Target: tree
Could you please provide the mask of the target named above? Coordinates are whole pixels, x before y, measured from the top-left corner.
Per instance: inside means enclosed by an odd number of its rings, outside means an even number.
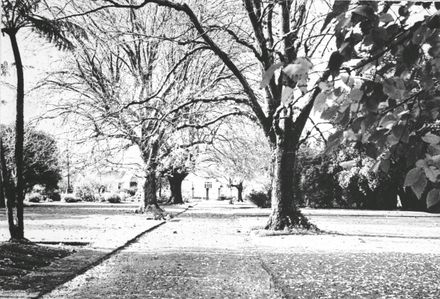
[[[161,164],[161,175],[167,178],[169,185],[171,194],[170,195],[169,202],[172,202],[174,204],[183,204],[182,189],[182,183],[187,176],[193,171],[194,167],[194,158],[193,154],[190,150],[182,148],[166,151],[165,152],[166,154],[161,156],[162,163]]]
[[[426,198],[427,209],[434,209],[440,202],[438,187],[440,176],[440,133],[438,129],[440,106],[439,78],[440,72],[440,3],[399,3],[387,2],[382,4],[366,2],[355,8],[351,14],[339,17],[335,32],[339,47],[349,49],[350,55],[359,57],[364,63],[357,66],[346,65],[346,71],[336,78],[341,84],[322,93],[320,100],[323,112],[322,118],[331,119],[338,125],[338,131],[329,137],[328,152],[345,142],[354,142],[359,149],[376,161],[372,170],[394,180],[398,176],[397,188],[403,204],[409,200],[405,187],[410,187],[418,198]],[[357,40],[356,44],[342,42],[342,37],[351,32],[350,38]],[[407,173],[404,181],[403,173]]]
[[[281,1],[243,0],[243,5],[227,3],[215,3],[215,12],[194,6],[196,10],[186,3],[163,0],[143,0],[136,5],[141,6],[152,4],[169,7],[183,14],[188,18],[199,37],[195,42],[204,44],[222,61],[236,80],[236,86],[246,97],[246,102],[263,130],[272,149],[272,210],[266,228],[279,230],[288,227],[300,227],[309,228],[314,227],[296,206],[293,192],[296,155],[302,134],[315,101],[331,74],[337,74],[342,63],[341,53],[335,51],[329,60],[328,66],[311,90],[307,90],[308,73],[312,67],[311,61],[324,39],[327,43],[332,34],[317,32],[317,25],[324,21],[318,14],[319,9],[313,9],[314,1],[286,0]],[[259,91],[255,81],[255,67],[260,67],[263,71],[263,79],[259,87],[264,91]],[[130,7],[130,4],[106,0],[116,7]],[[239,65],[244,61],[249,62],[254,68],[243,68]],[[347,10],[349,2],[343,2],[340,14]],[[238,51],[243,53],[238,60],[234,53]],[[280,30],[275,30],[274,26],[280,26]],[[328,48],[324,46],[322,52],[326,52]]]
[[[181,138],[176,137],[176,132],[189,129],[202,129],[207,128],[226,117],[243,113],[237,109],[203,108],[214,102],[228,101],[221,96],[219,87],[215,97],[204,97],[222,81],[223,69],[219,62],[204,54],[206,46],[179,46],[167,40],[164,34],[165,30],[180,35],[186,35],[186,25],[175,21],[169,9],[158,8],[142,16],[143,11],[139,12],[133,9],[120,11],[103,10],[93,16],[101,18],[96,22],[89,16],[85,20],[89,26],[90,35],[94,35],[94,39],[89,42],[78,42],[78,49],[67,72],[63,71],[56,73],[47,82],[58,90],[66,92],[66,100],[58,104],[52,112],[68,117],[75,122],[83,134],[99,142],[118,142],[121,146],[119,150],[132,146],[138,147],[143,163],[143,170],[145,174],[145,182],[143,191],[144,199],[141,211],[152,212],[155,218],[164,218],[164,212],[157,204],[157,179],[163,154],[170,149],[187,148],[188,144]],[[190,146],[204,141],[190,140]],[[118,24],[119,31],[109,30]],[[178,146],[169,147],[170,143]]]
[[[25,129],[24,144],[23,174],[24,180],[25,192],[30,192],[35,185],[43,185],[48,190],[52,190],[56,188],[58,183],[61,179],[61,170],[59,164],[59,151],[55,139],[51,136],[44,132],[28,127]],[[14,159],[13,151],[14,145],[14,127],[0,127],[0,133],[2,136],[5,143],[3,145],[3,153],[7,162],[7,169],[13,169]]]
[[[15,137],[15,149],[14,170],[8,174],[6,168],[2,167],[2,181],[3,185],[0,189],[10,189],[1,191],[7,199],[8,219],[9,228],[12,239],[20,240],[24,239],[23,202],[25,193],[24,174],[24,85],[23,63],[21,59],[20,50],[17,40],[17,35],[20,30],[27,27],[31,28],[36,31],[62,49],[71,49],[72,45],[69,41],[66,34],[70,32],[78,36],[82,35],[82,29],[65,20],[52,20],[38,13],[40,6],[46,6],[46,2],[39,0],[2,0],[2,23],[3,27],[1,31],[9,37],[13,53],[17,76],[17,87]],[[14,212],[9,210],[15,205],[16,206],[15,221],[12,217]],[[5,187],[4,184],[13,184],[13,186]]]
[[[270,149],[264,139],[264,136],[255,123],[246,118],[236,118],[225,123],[219,128],[215,139],[211,145],[207,146],[205,151],[201,153],[197,168],[211,176],[221,180],[229,186],[237,189],[237,201],[242,202],[245,184],[257,178],[266,178],[269,167],[269,161],[267,158],[270,154]]]

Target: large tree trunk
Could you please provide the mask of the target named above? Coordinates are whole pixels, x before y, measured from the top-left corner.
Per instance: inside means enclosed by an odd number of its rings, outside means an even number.
[[[138,212],[145,213],[147,217],[147,219],[162,220],[166,219],[167,215],[168,215],[163,209],[159,207],[157,199],[157,184],[156,171],[153,169],[151,169],[147,171],[146,170],[144,186],[144,193],[142,205],[138,211]]]
[[[237,201],[239,202],[243,202],[243,182],[239,182],[238,184],[232,184],[231,186],[237,189]]]
[[[272,207],[272,211],[270,216],[266,225],[266,229],[275,230],[282,230],[288,228],[303,228],[308,229],[316,227],[310,223],[306,217],[299,211],[295,203],[294,193],[295,179],[295,173],[296,151],[298,146],[299,134],[293,130],[293,123],[290,118],[286,118],[278,129],[276,145],[273,151],[272,163],[273,163],[271,203]]]
[[[11,239],[24,240],[23,202],[24,198],[23,158],[24,136],[24,84],[23,67],[16,37],[17,30],[13,29],[4,31],[9,35],[14,56],[17,75],[17,95],[16,104],[15,149],[15,173],[16,179],[14,191],[6,195],[7,198],[8,220]],[[13,198],[10,197],[13,196],[15,200],[16,216],[14,220],[10,219],[13,214],[12,210],[14,205]]]
[[[182,189],[182,184],[183,180],[187,177],[188,173],[176,173],[178,172],[174,173],[170,176],[168,176],[169,183],[170,185],[171,195],[169,201],[173,203],[174,204],[183,204]]]

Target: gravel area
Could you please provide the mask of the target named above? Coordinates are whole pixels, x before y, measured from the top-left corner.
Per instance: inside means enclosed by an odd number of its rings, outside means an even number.
[[[253,218],[251,213],[243,214],[251,206],[212,202],[201,202],[197,206],[148,234],[104,262],[48,294],[43,298],[440,298],[440,290],[438,282],[440,278],[440,241],[432,228],[439,225],[440,217],[430,217],[429,226],[423,221],[407,221],[412,218],[403,216],[373,219],[367,215],[363,218],[358,216],[312,216],[323,224],[332,219],[341,225],[350,226],[350,220],[357,219],[359,236],[340,235],[345,231],[334,234],[301,236],[297,235],[259,236],[255,228],[264,224],[265,218],[257,214]],[[403,229],[398,235],[387,236],[394,231],[380,228],[391,224],[396,226],[403,225],[414,229],[410,230]],[[426,235],[418,239],[417,230]]]

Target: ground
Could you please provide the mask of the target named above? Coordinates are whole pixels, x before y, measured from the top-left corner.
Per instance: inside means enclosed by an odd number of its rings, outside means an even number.
[[[248,203],[230,205],[226,202],[207,201],[198,203],[179,216],[140,236],[128,245],[115,252],[99,264],[47,294],[43,298],[351,298],[438,298],[440,294],[440,216],[424,213],[327,210],[302,210],[327,234],[311,235],[272,235],[259,229],[264,225],[269,211],[255,208]],[[88,219],[100,217],[98,212],[95,216],[83,216]],[[83,223],[85,228],[88,221]]]

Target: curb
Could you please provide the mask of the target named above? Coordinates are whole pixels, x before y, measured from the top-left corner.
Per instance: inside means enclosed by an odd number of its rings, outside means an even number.
[[[153,226],[138,234],[132,238],[128,240],[123,244],[112,250],[96,260],[82,268],[73,274],[68,276],[58,284],[47,290],[42,291],[37,296],[31,297],[36,299],[41,298],[45,295],[50,293],[60,286],[66,283],[83,274],[92,268],[97,266],[119,252],[126,248],[137,241],[143,236],[148,233],[156,229],[166,223],[168,222],[165,220]],[[183,211],[176,213],[172,219],[182,214],[191,208],[195,206],[196,205],[190,205],[186,207]]]

